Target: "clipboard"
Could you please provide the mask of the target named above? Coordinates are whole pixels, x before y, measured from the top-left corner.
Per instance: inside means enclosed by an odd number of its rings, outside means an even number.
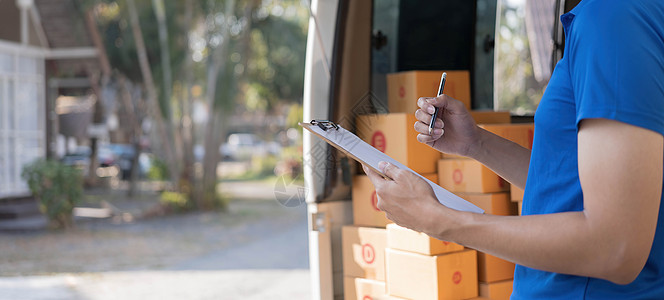
[[[448,191],[412,170],[396,160],[370,145],[351,132],[336,124],[330,121],[324,120],[313,120],[309,123],[297,123],[302,127],[325,141],[340,151],[352,158],[380,174],[387,179],[392,180],[378,169],[379,162],[384,161],[391,163],[401,169],[408,170],[426,181],[432,188],[436,197],[440,203],[448,207],[456,210],[480,213],[485,213],[482,209]]]

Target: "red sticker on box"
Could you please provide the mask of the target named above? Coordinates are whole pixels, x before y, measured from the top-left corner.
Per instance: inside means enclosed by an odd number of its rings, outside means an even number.
[[[372,300],[374,299],[370,296],[367,295],[363,297],[362,300]]]
[[[381,131],[375,131],[373,135],[371,141],[371,145],[382,152],[385,152],[386,148],[386,139],[384,135]]]
[[[505,186],[505,180],[500,177],[498,177],[498,184],[500,188],[504,188]]]
[[[461,170],[459,169],[455,169],[453,173],[453,180],[455,184],[459,184],[462,183],[463,179],[463,174]]]
[[[462,276],[461,272],[457,271],[453,274],[452,279],[453,283],[455,284],[459,284],[462,280]]]
[[[405,87],[403,86],[402,85],[399,89],[399,95],[402,99],[405,95]]]
[[[362,246],[362,257],[364,261],[368,264],[372,264],[374,262],[375,258],[375,251],[372,245],[370,244],[365,244],[363,245]]]
[[[378,201],[376,191],[374,190],[371,196],[371,204],[374,209],[374,210],[379,211],[381,210],[377,207],[377,203]]]

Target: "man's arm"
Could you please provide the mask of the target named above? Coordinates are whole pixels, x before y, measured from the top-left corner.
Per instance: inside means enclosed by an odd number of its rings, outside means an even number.
[[[658,133],[623,123],[602,119],[582,120],[578,136],[579,173],[584,196],[584,210],[580,212],[569,212],[543,215],[521,216],[497,216],[476,214],[451,210],[438,203],[431,193],[427,195],[416,181],[410,179],[415,175],[391,165],[385,166],[385,171],[394,181],[385,180],[376,173],[368,172],[377,189],[379,200],[378,207],[398,224],[424,232],[439,239],[456,242],[528,267],[554,272],[600,278],[620,284],[632,282],[642,269],[649,254],[656,227],[662,189],[663,137]]]
[[[475,152],[471,152],[468,156],[480,162],[502,177],[509,182],[521,188],[525,188],[528,172],[531,154],[531,150],[525,148],[515,143],[483,129],[479,129],[479,137],[478,141],[479,145],[475,147]]]
[[[416,111],[415,115],[418,120],[413,126],[418,133],[417,140],[444,153],[458,154],[476,159],[511,183],[524,189],[526,181],[530,159],[530,150],[478,127],[470,114],[461,102],[446,95],[435,98],[418,98],[418,105],[421,108]],[[433,134],[429,135],[429,126],[434,110],[434,105],[440,108],[439,118],[435,124]]]

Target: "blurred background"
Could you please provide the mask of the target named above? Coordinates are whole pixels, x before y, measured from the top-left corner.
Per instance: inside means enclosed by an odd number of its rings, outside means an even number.
[[[307,299],[309,292],[306,210],[301,197],[288,197],[292,188],[302,186],[301,120],[306,36],[310,10],[308,1],[294,0],[0,0],[0,299]]]

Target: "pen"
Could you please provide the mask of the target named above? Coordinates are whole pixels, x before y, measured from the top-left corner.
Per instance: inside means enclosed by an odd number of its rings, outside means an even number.
[[[429,125],[429,135],[432,135],[434,129],[435,121],[436,121],[439,109],[438,107],[434,107],[435,110],[432,116],[432,118]],[[444,85],[445,87],[446,76],[446,72],[443,72],[439,86],[437,97],[443,95]]]

